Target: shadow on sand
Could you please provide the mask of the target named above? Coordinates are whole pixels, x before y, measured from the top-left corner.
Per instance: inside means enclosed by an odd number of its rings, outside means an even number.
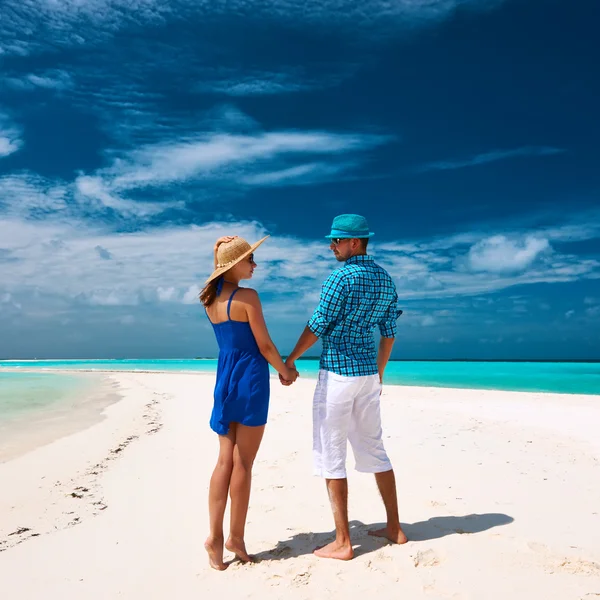
[[[486,513],[461,516],[451,516],[433,517],[427,520],[410,524],[402,523],[402,527],[409,539],[409,543],[436,539],[455,534],[473,534],[489,530],[495,527],[512,523],[514,519],[507,515],[499,513]],[[312,553],[315,549],[332,541],[334,537],[334,531],[316,533],[302,533],[294,535],[286,540],[278,542],[274,548],[254,555],[255,560],[260,561],[284,560]],[[350,532],[356,557],[376,551],[389,543],[384,539],[368,535],[369,530],[385,527],[385,523],[378,523],[367,525],[357,520],[352,520],[350,524]]]

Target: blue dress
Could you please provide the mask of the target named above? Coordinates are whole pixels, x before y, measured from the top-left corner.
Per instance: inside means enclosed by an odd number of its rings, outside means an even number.
[[[216,382],[214,393],[214,403],[210,421],[210,428],[220,435],[227,435],[231,421],[248,426],[266,425],[269,405],[270,393],[269,369],[268,363],[260,352],[249,323],[232,320],[230,316],[230,310],[232,299],[239,288],[235,288],[230,297],[227,306],[227,320],[220,323],[214,323],[209,319],[213,327],[219,348]]]

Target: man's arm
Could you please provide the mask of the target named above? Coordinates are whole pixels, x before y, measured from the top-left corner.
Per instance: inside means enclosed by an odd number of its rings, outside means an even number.
[[[394,288],[392,300],[389,305],[384,317],[379,323],[379,330],[381,335],[377,359],[378,372],[382,384],[383,380],[384,371],[389,360],[393,347],[397,333],[397,320],[402,313],[397,307],[398,297]]]
[[[324,283],[322,289],[319,303],[292,352],[286,361],[286,365],[290,366],[311,347],[316,343],[318,339],[327,333],[331,326],[338,318],[345,302],[345,285],[343,280],[340,276],[339,272],[334,272]]]
[[[379,372],[380,382],[383,383],[383,379],[384,371],[389,360],[395,340],[395,338],[391,337],[385,337],[381,336],[380,340],[377,358],[378,374]]]
[[[317,342],[318,338],[311,330],[308,326],[306,326],[294,348],[286,360],[286,365],[292,368],[296,360],[302,356],[305,352]]]

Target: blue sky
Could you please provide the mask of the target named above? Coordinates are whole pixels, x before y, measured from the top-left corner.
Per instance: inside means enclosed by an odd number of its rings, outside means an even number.
[[[337,266],[323,237],[336,213],[364,213],[375,233],[371,253],[395,277],[403,309],[395,358],[600,358],[600,119],[599,38],[596,31],[600,10],[597,1],[523,0],[303,0],[159,1],[147,0],[3,0],[0,31],[0,357],[181,357],[214,355],[217,347],[196,295],[211,266],[213,241],[222,234],[239,234],[252,241],[269,232],[271,236],[257,254],[258,267],[253,283],[262,297],[268,325],[283,354],[290,350],[317,302],[322,280]]]

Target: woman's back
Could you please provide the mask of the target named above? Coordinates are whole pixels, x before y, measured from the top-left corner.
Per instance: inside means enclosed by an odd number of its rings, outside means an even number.
[[[248,352],[254,354],[260,354],[258,346],[248,321],[242,302],[234,301],[234,297],[242,288],[235,288],[230,291],[229,296],[223,294],[207,310],[207,315],[213,327],[219,348],[221,353],[236,351]]]
[[[228,286],[207,309],[207,315],[213,327],[219,347],[219,356],[214,396],[215,400],[211,417],[211,428],[220,435],[228,434],[230,422],[235,422],[250,426],[265,425],[267,418],[270,392],[268,363],[261,354],[253,333],[247,318],[243,303],[235,301],[234,297],[241,291],[238,287]]]

